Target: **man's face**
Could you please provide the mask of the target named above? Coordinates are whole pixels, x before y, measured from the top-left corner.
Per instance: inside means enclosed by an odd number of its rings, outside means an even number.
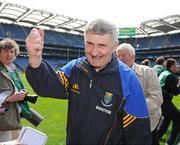
[[[112,39],[112,35],[110,34],[99,35],[94,33],[93,33],[90,32],[85,35],[85,53],[88,60],[92,66],[94,66],[97,71],[98,71],[103,68],[110,62],[112,55],[113,51],[114,52],[118,45],[118,42],[114,42]]]
[[[171,70],[174,74],[175,73],[177,72],[177,63],[175,63],[175,64],[171,66]]]
[[[166,63],[165,60],[162,64],[163,67],[166,68]]]
[[[128,50],[129,49],[120,49],[118,52],[117,56],[118,58],[119,59],[130,67],[132,67],[135,60],[135,56],[130,54]]]
[[[15,49],[13,48],[11,49],[1,49],[0,54],[0,62],[6,65],[8,65],[12,63],[14,61],[15,57]]]

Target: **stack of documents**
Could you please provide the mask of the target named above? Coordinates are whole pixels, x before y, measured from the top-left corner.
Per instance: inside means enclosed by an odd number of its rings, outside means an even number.
[[[18,138],[18,142],[21,144],[30,145],[45,145],[47,140],[47,135],[33,128],[29,127],[23,127]]]
[[[33,128],[29,127],[23,127],[21,130],[20,134],[17,140],[15,140],[4,142],[0,142],[0,145],[20,145],[18,144],[23,145],[45,145],[47,141],[47,137],[48,139],[47,135]]]

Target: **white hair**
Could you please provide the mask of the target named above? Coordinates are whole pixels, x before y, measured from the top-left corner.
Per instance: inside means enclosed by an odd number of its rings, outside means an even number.
[[[130,55],[135,55],[135,51],[134,47],[130,44],[126,43],[123,43],[119,45],[116,50],[116,54],[118,54],[119,50],[126,49],[128,50]]]
[[[107,34],[111,34],[112,36],[112,38],[114,41],[118,41],[118,36],[119,34],[118,27],[114,24],[106,20],[102,19],[97,19],[93,21],[88,23],[85,28],[84,33],[84,37],[87,33],[91,32],[102,35]]]

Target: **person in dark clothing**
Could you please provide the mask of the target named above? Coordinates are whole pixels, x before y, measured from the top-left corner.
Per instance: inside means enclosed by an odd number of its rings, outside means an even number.
[[[84,57],[73,60],[63,67],[61,68],[55,73],[48,63],[42,60],[42,53],[44,41],[44,31],[33,28],[26,40],[26,45],[29,56],[29,60],[30,64],[26,71],[26,76],[30,84],[36,93],[37,92],[40,96],[64,99],[68,99],[67,137],[66,144],[71,145],[116,145],[114,144],[123,145],[151,145],[150,121],[147,107],[141,86],[134,72],[123,63],[117,60],[114,54],[113,54],[118,45],[118,28],[107,20],[97,19],[87,24],[85,28],[84,36],[85,44],[85,51],[86,57]]]
[[[161,88],[162,88],[163,96],[162,112],[164,117],[163,121],[159,128],[159,137],[160,139],[167,129],[167,127],[172,119],[173,123],[172,128],[172,130],[169,138],[167,142],[168,145],[173,145],[174,142],[177,141],[178,134],[180,131],[180,112],[176,106],[172,103],[173,96],[180,94],[180,87],[176,86],[178,85],[178,80],[176,75],[175,75],[177,67],[176,69],[176,67],[177,63],[175,59],[169,58],[166,62],[166,70],[165,70],[161,73],[159,77]]]

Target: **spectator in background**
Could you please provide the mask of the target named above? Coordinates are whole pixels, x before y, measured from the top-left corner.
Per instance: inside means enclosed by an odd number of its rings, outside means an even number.
[[[161,105],[163,101],[162,93],[161,90],[158,78],[156,74],[153,70],[152,68],[145,66],[136,64],[135,61],[135,50],[132,46],[132,45],[126,43],[122,43],[124,44],[119,45],[117,49],[116,50],[116,54],[119,60],[123,61],[125,63],[131,68],[135,71],[140,81],[143,88],[144,94],[146,98],[146,102],[147,102],[150,115],[150,119],[152,135],[153,138],[152,145],[159,145],[159,143],[157,131],[157,127],[159,123],[161,116],[162,112],[161,111]]]
[[[158,75],[162,74],[160,73],[164,71],[165,67],[165,58],[162,56],[158,57],[156,59],[156,64],[153,68],[156,73],[157,73],[158,77],[160,76]]]
[[[161,138],[166,131],[169,125],[171,120],[173,121],[172,129],[171,133],[167,142],[168,145],[172,145],[176,142],[177,144],[178,140],[178,133],[180,133],[180,112],[176,106],[172,103],[173,96],[178,96],[176,95],[180,94],[180,87],[176,86],[178,85],[178,80],[176,75],[175,74],[177,70],[177,63],[175,59],[170,58],[166,60],[166,70],[165,70],[161,73],[159,77],[160,83],[162,89],[163,95],[163,99],[164,101],[162,105],[162,113],[164,117],[163,121],[160,125],[159,130],[159,138]]]
[[[22,101],[24,98],[26,93],[20,91],[23,85],[18,74],[15,66],[13,62],[18,54],[19,52],[19,47],[17,43],[13,40],[9,39],[5,39],[1,41],[0,42],[0,142],[8,141],[10,140],[17,139],[19,131],[17,130],[21,128],[20,121],[20,113],[19,106],[17,102],[18,101]]]
[[[142,65],[149,66],[150,68],[150,64],[151,64],[149,59],[146,59],[141,62]]]
[[[63,99],[68,99],[69,102],[68,107],[67,132],[67,145],[98,145],[103,144],[150,145],[151,143],[151,138],[148,112],[144,96],[141,87],[137,78],[133,71],[128,68],[124,63],[118,62],[116,57],[113,54],[118,45],[118,28],[109,22],[101,19],[96,19],[88,24],[85,28],[84,36],[85,44],[85,53],[86,57],[80,58],[72,61],[57,71],[57,75],[54,71],[49,65],[49,64],[42,60],[42,53],[44,41],[44,31],[33,28],[26,40],[26,45],[29,56],[29,60],[30,64],[26,70],[26,76],[30,84],[34,90],[36,92],[41,96]],[[112,85],[113,83],[117,85]]]

